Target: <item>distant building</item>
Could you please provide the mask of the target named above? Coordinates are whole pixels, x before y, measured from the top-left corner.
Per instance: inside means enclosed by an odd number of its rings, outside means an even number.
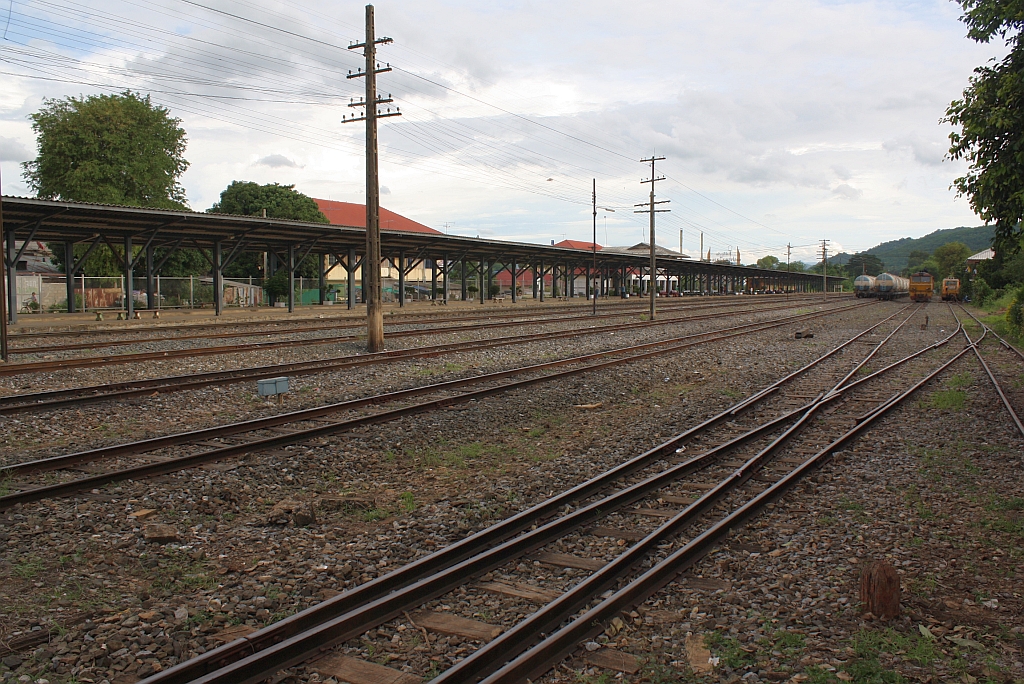
[[[650,250],[649,243],[642,242],[632,246],[613,246],[604,248],[606,252],[612,252],[632,254],[650,255]],[[656,255],[661,256],[684,258],[691,258],[686,254],[660,246],[655,245],[655,251]]]
[[[332,225],[362,228],[366,228],[366,204],[361,204],[314,198],[320,210],[328,219]],[[381,207],[379,218],[381,230],[436,234],[441,232],[413,220]],[[408,286],[417,288],[417,292],[421,291],[430,279],[430,260],[422,260],[417,266],[406,274]],[[398,270],[388,261],[381,267],[385,300],[389,301],[397,297]],[[327,263],[327,280],[337,282],[347,282],[348,274],[338,263]],[[357,284],[361,281],[361,272],[357,268],[355,276]]]
[[[366,208],[364,204],[360,204],[313,198],[321,211],[333,225],[363,228],[366,226]],[[391,230],[422,233],[441,234],[441,232],[413,220],[381,207],[379,219],[381,230]]]
[[[976,266],[979,262],[990,260],[994,258],[996,253],[990,248],[981,251],[967,258],[966,262],[968,266]]]
[[[593,252],[596,245],[596,251],[600,251],[604,248],[601,245],[590,242],[571,240],[567,239],[557,243],[553,244],[553,246],[563,248],[589,251]]]

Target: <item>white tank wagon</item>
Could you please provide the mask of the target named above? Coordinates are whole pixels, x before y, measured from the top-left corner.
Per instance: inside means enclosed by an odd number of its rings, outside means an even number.
[[[877,295],[880,299],[891,300],[909,294],[909,279],[889,273],[882,273],[876,277]]]
[[[874,276],[866,275],[859,275],[854,281],[853,287],[857,298],[872,297],[877,296],[877,281]]]

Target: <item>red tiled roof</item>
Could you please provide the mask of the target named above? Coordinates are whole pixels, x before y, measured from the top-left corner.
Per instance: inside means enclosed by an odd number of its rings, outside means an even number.
[[[558,247],[591,251],[595,248],[595,243],[573,240],[568,240],[568,239],[557,243],[553,246]],[[599,251],[603,248],[600,244],[596,245],[596,250]]]
[[[365,205],[352,203],[314,198],[319,208],[332,224],[353,227],[365,227],[366,222],[365,218],[366,212]],[[380,211],[380,226],[382,230],[395,230],[420,233],[440,234],[440,232],[422,224],[395,213],[382,207]]]

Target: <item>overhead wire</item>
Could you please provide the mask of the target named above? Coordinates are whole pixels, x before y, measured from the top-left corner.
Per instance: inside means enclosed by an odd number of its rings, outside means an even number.
[[[480,159],[478,155],[472,159],[473,164],[467,164],[465,160],[453,159],[453,152],[457,145],[444,140],[442,136],[450,137],[464,144],[480,145],[491,150],[495,154],[500,156],[503,164],[522,163],[538,165],[537,157],[552,163],[559,163],[559,159],[518,146],[518,152],[514,153],[501,150],[499,146],[488,142],[481,142],[480,139],[448,130],[444,130],[438,121],[454,122],[457,126],[469,128],[474,134],[487,135],[487,133],[459,121],[441,117],[434,112],[430,112],[436,116],[432,121],[411,122],[414,129],[418,124],[421,128],[412,133],[405,127],[389,127],[397,133],[401,130],[400,134],[413,141],[423,144],[425,138],[431,139],[435,147],[432,149],[449,148],[444,153],[446,159],[451,163],[461,164],[467,168],[476,168],[481,164],[492,174],[496,174],[508,182],[512,182],[510,174],[497,164]],[[507,108],[499,106],[435,80],[401,67],[393,67],[398,71],[416,79],[445,90],[476,103],[493,109],[520,122],[539,127],[548,132],[585,145],[593,149],[616,156],[621,159],[628,159],[632,164],[636,161],[630,156],[572,134],[519,114]],[[246,17],[207,6],[191,0],[181,0],[181,2],[240,21],[251,24],[305,41],[309,41],[338,51],[342,54],[350,54],[347,49],[335,44],[262,22]],[[161,92],[171,98],[192,97],[209,97],[214,99],[263,102],[275,102],[257,98],[244,98],[237,96],[200,93],[191,93],[180,91],[167,90]],[[673,178],[672,180],[707,201],[730,212],[738,217],[769,229],[770,227],[747,217],[703,195],[684,183]],[[173,74],[158,71],[146,72],[136,71],[144,77],[169,80],[176,78]],[[710,235],[716,232],[692,220],[679,217],[679,221],[690,227],[702,229]],[[544,194],[555,199],[582,204],[587,203],[564,195],[540,191],[539,194]],[[223,84],[193,78],[188,80],[179,78],[179,82],[190,82],[200,85],[219,86]],[[538,191],[535,186],[517,182],[513,185],[505,185],[519,190]],[[230,50],[237,50],[237,48],[223,46],[207,41],[199,41],[207,45]],[[578,172],[571,175],[578,177],[576,173],[589,170],[576,164],[568,164]],[[304,102],[281,100],[279,104],[316,104],[312,102]],[[395,151],[410,157],[416,157],[415,153],[405,150],[396,149]],[[213,53],[207,51],[202,54],[210,55],[221,61],[228,61]],[[234,83],[222,87],[235,88],[245,88],[240,84]],[[136,44],[130,44],[126,41],[122,41],[122,46],[141,47]],[[237,67],[247,64],[238,60],[231,60]],[[206,62],[198,67],[207,70],[212,66]],[[324,55],[318,53],[312,56],[316,59],[324,59]],[[209,110],[200,110],[202,115],[211,116]],[[507,130],[511,130],[505,122],[497,122]],[[707,220],[715,221],[695,211],[695,214]],[[578,153],[578,151],[558,145],[564,150]],[[52,8],[55,3],[39,0]],[[407,109],[414,104],[408,100],[405,105]],[[254,119],[248,118],[249,125],[254,125]],[[427,134],[422,127],[427,127],[432,131]],[[249,3],[241,2],[240,4],[256,7]],[[473,181],[480,181],[480,177],[472,177]],[[110,13],[106,13],[106,17],[114,17]],[[65,37],[74,36],[65,32]],[[180,38],[180,34],[175,34],[174,38]],[[93,40],[92,45],[100,45]],[[592,157],[591,161],[600,161]],[[184,37],[197,40],[190,36]],[[294,45],[288,47],[294,50]],[[680,206],[686,206],[681,201]],[[122,73],[127,77],[129,73]],[[52,76],[53,80],[59,80]],[[507,144],[507,140],[501,142]],[[223,26],[222,22],[217,24]],[[138,26],[138,22],[133,23]]]

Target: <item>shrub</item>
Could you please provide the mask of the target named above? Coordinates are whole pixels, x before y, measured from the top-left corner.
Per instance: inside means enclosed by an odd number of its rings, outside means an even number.
[[[500,292],[500,285],[496,284],[497,283],[492,283],[488,289],[489,296],[493,298],[493,297],[497,296]]]
[[[1016,336],[1024,335],[1024,285],[1021,285],[1016,292],[1013,300],[1006,313],[1006,319],[1009,326]]]
[[[973,290],[973,300],[976,305],[980,306],[984,304],[986,300],[990,299],[994,293],[992,289],[984,279],[980,277],[974,279],[972,290]]]

